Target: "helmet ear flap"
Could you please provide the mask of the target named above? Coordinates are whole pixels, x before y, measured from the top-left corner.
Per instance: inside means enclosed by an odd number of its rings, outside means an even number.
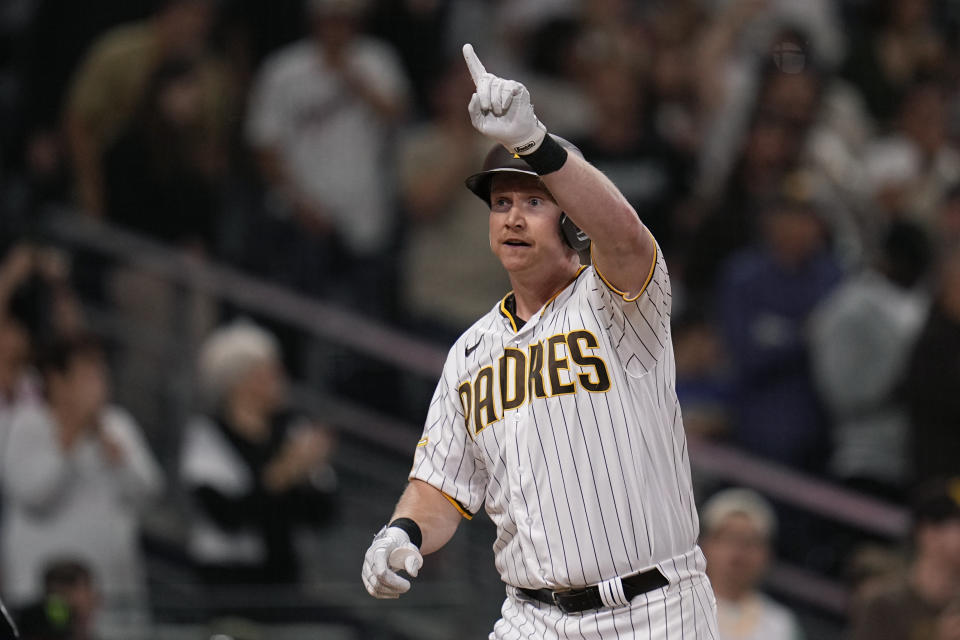
[[[568,246],[579,252],[584,251],[590,244],[590,238],[562,211],[559,223],[561,235]]]

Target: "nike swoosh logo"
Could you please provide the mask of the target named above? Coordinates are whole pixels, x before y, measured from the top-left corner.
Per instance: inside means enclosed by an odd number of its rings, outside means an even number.
[[[468,357],[478,348],[482,341],[482,337],[478,342],[471,347],[466,347],[465,345],[465,357]]]

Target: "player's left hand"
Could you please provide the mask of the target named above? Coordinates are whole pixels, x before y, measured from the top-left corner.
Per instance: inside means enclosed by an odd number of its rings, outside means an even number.
[[[486,71],[470,44],[464,44],[463,55],[476,88],[468,106],[472,124],[479,132],[503,145],[511,152],[522,155],[531,153],[539,147],[546,134],[546,128],[535,115],[529,92],[525,86],[518,82],[501,78]]]
[[[397,527],[385,527],[375,537],[365,556],[362,571],[363,582],[370,595],[382,599],[396,598],[410,589],[410,582],[395,572],[404,570],[412,577],[416,577],[423,562],[419,549],[413,544],[405,531]]]

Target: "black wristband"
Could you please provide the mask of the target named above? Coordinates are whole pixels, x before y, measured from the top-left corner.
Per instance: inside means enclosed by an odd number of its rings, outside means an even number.
[[[419,549],[422,543],[422,533],[420,527],[413,519],[402,517],[394,520],[387,526],[398,528],[406,532],[412,544],[413,544]]]
[[[538,175],[545,175],[558,170],[565,164],[568,156],[567,150],[556,141],[551,135],[547,134],[539,147],[534,151],[529,154],[520,156]]]

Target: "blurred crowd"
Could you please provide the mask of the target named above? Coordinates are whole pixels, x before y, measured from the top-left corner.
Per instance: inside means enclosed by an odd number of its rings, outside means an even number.
[[[261,326],[233,321],[203,300],[187,301],[140,272],[84,259],[44,243],[41,222],[51,209],[118,226],[161,241],[196,260],[216,261],[415,332],[444,346],[503,296],[510,286],[488,248],[485,210],[462,185],[490,147],[472,128],[465,110],[472,88],[459,48],[471,41],[491,71],[526,83],[545,126],[572,141],[621,188],[660,243],[671,272],[678,389],[689,433],[729,442],[755,455],[900,505],[914,504],[917,491],[960,474],[960,3],[955,0],[270,0],[12,0],[0,6],[0,473],[4,595],[24,607],[55,587],[97,579],[104,594],[140,599],[143,579],[135,550],[138,512],[171,481],[185,488],[197,512],[189,545],[203,580],[213,584],[296,580],[289,536],[295,525],[320,525],[335,513],[332,436],[312,418],[289,414],[285,400],[283,346]],[[126,353],[107,353],[86,328],[80,299],[103,302],[142,326],[169,326],[171,310],[188,304],[198,375],[198,414],[184,428],[177,466],[157,463],[137,426],[157,420],[157,398],[136,398],[156,370]],[[919,565],[950,568],[949,575],[908,579],[930,640],[956,639],[960,580],[960,490],[949,484],[937,516],[919,515],[912,535]],[[762,552],[776,531],[775,516],[752,496],[737,495],[705,515],[705,534],[718,555],[729,542]],[[110,403],[108,364],[129,387],[126,410]],[[761,635],[729,637],[797,637],[778,609]],[[863,615],[891,615],[890,608],[866,604]],[[921,560],[923,545],[937,548],[937,560]],[[753,587],[727,585],[732,601]],[[723,524],[732,511],[750,521]]]
[[[288,400],[287,375],[277,340],[270,332],[248,320],[236,319],[209,332],[196,354],[196,405],[193,415],[179,429],[179,450],[172,465],[160,465],[137,418],[114,398],[108,345],[85,327],[82,309],[55,250],[18,245],[0,267],[0,536],[0,593],[21,623],[24,640],[146,639],[152,611],[142,528],[144,517],[162,501],[182,494],[187,501],[180,562],[191,569],[186,581],[200,617],[214,619],[237,614],[269,621],[276,600],[252,597],[250,589],[293,588],[302,580],[295,536],[300,529],[327,525],[337,514],[338,479],[330,460],[337,443],[329,426],[293,410]]]

